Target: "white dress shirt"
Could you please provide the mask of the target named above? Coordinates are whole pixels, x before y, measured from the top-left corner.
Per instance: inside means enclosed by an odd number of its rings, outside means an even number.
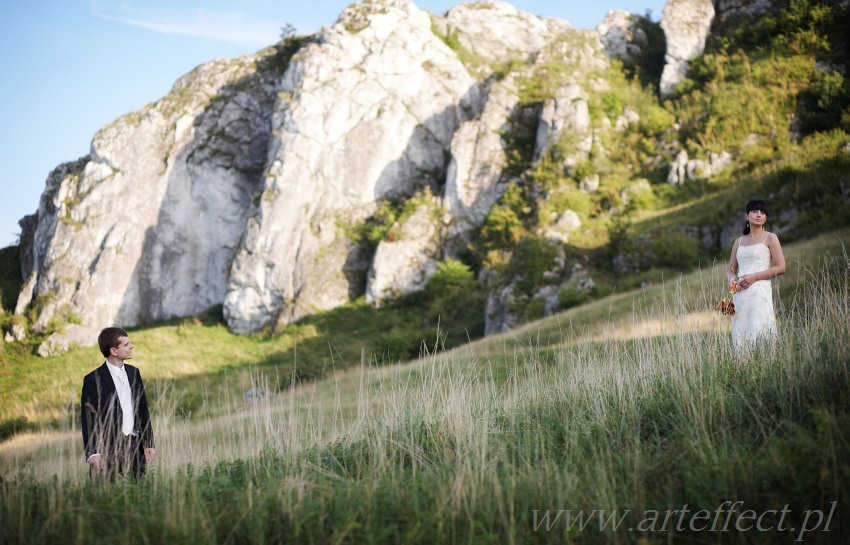
[[[133,435],[137,435],[134,430],[133,402],[130,383],[124,366],[118,367],[106,361],[107,368],[112,376],[122,411],[122,433],[126,436]],[[86,460],[90,463],[92,458],[101,454],[99,453],[94,453]]]
[[[107,361],[107,367],[113,379],[118,398],[123,415],[122,424],[122,432],[125,436],[134,435],[134,425],[133,402],[130,383],[124,366],[118,367],[112,364]]]

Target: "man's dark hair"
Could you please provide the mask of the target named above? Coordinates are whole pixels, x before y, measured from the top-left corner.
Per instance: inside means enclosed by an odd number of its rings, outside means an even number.
[[[102,330],[98,337],[98,343],[100,350],[104,357],[109,357],[111,348],[118,346],[118,341],[119,337],[128,337],[127,333],[124,329],[116,327],[109,327]]]

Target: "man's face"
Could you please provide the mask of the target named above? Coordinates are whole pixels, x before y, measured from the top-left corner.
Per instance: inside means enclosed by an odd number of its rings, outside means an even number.
[[[132,359],[132,351],[134,347],[131,343],[129,337],[122,337],[124,336],[118,338],[118,343],[117,347],[110,348],[111,354],[115,357],[121,360],[125,360]]]

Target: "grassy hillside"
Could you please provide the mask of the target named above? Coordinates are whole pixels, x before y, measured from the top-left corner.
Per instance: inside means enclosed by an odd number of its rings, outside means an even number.
[[[406,324],[422,324],[423,318],[417,305],[398,305],[378,310],[360,301],[329,312],[319,314],[274,334],[235,336],[228,332],[219,312],[129,331],[136,347],[134,364],[139,365],[159,408],[190,420],[244,409],[247,405],[243,393],[255,386],[256,376],[265,376],[265,388],[274,393],[285,391],[295,384],[309,382],[364,363],[371,366],[384,366],[408,359],[408,352],[401,356],[386,349],[387,343]],[[462,350],[473,350],[478,358],[504,359],[533,350],[538,354],[551,353],[557,346],[583,339],[630,338],[646,327],[648,335],[663,331],[664,321],[651,315],[680,297],[688,300],[689,319],[698,321],[696,327],[720,331],[726,325],[712,311],[714,299],[722,294],[725,261],[686,275],[674,274],[646,288],[615,292],[608,297],[523,326],[508,333],[480,339]],[[0,388],[4,393],[0,402],[0,429],[4,436],[42,425],[61,426],[76,418],[82,376],[103,361],[97,347],[75,348],[60,357],[41,358],[31,353],[32,345],[21,343],[0,346]],[[788,300],[807,278],[807,270],[824,254],[841,255],[844,244],[850,243],[850,230],[844,229],[807,241],[785,246],[788,271],[777,283],[779,289],[778,310],[781,318]],[[417,327],[412,345],[419,355],[446,349],[446,325],[434,320],[430,327]],[[641,326],[630,323],[639,315]],[[455,328],[454,334],[463,333],[463,328]],[[504,365],[496,370],[501,375]]]
[[[674,279],[659,287],[615,296],[534,325],[512,336],[485,339],[456,351],[432,353],[406,365],[374,367],[366,356],[354,369],[247,404],[237,393],[248,384],[263,386],[275,378],[257,368],[223,400],[221,415],[187,418],[178,411],[177,380],[155,380],[157,364],[143,363],[150,387],[163,392],[154,416],[160,457],[143,483],[89,484],[74,424],[40,435],[22,435],[0,446],[0,539],[4,543],[57,543],[111,540],[181,543],[264,542],[371,543],[548,543],[785,542],[839,543],[847,534],[850,467],[844,454],[850,446],[850,274],[850,263],[837,236],[826,236],[786,248],[793,269],[781,280],[779,341],[746,354],[732,351],[725,319],[705,311],[722,286],[718,268]],[[142,354],[168,353],[168,342],[214,361],[220,324],[184,323],[133,332]],[[766,531],[699,532],[698,510],[717,511],[726,500],[760,513],[786,508],[785,531],[779,531],[776,511],[763,519]],[[554,516],[558,510],[605,510],[582,529]],[[827,533],[822,531],[833,501],[839,506]],[[73,369],[77,362],[54,359],[50,368]],[[244,347],[274,341],[241,337]],[[239,383],[241,377],[230,374],[215,380]],[[663,523],[670,509],[679,525]],[[615,531],[611,517],[624,522]]]

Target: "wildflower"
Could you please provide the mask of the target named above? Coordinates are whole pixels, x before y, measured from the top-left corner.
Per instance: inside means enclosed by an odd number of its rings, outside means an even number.
[[[731,316],[735,316],[735,308],[733,300],[734,294],[737,292],[739,280],[737,276],[731,282],[729,290],[725,296],[717,303],[716,308],[718,310],[724,315]]]

